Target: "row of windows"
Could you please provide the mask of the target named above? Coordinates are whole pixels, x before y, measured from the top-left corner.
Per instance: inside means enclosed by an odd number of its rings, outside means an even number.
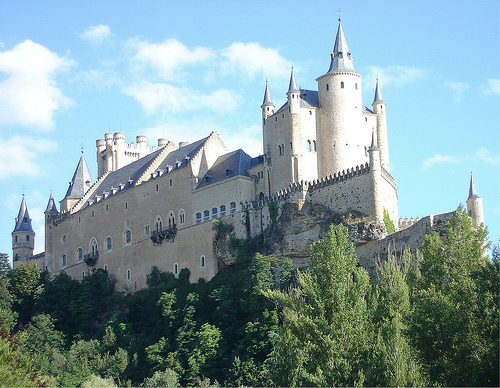
[[[203,215],[203,222],[207,222],[211,220],[212,219],[217,219],[217,218],[226,216],[226,205],[221,205],[220,208],[214,207],[210,210],[204,210]],[[197,212],[195,216],[195,220],[196,224],[200,224],[202,221],[202,214],[201,212]],[[235,203],[234,201],[230,203],[230,211],[229,209],[230,214],[234,214],[236,211],[236,201]]]
[[[340,84],[340,88],[343,89],[345,88],[345,84],[344,81],[341,81]],[[326,91],[329,91],[330,89],[329,84],[326,84]],[[355,90],[358,90],[358,85],[356,82],[354,85]]]
[[[316,140],[307,140],[306,147],[307,145],[307,151],[309,152],[318,150],[316,148]],[[278,154],[280,157],[285,155],[285,148],[284,144],[280,144],[282,145],[278,145]],[[290,147],[292,148],[292,143],[290,143]]]

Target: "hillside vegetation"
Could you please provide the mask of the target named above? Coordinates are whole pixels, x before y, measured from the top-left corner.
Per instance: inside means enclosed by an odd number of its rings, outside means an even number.
[[[261,238],[230,242],[237,252],[234,264],[226,266],[211,280],[191,283],[189,271],[183,269],[178,277],[152,268],[147,281],[148,287],[132,294],[116,292],[114,278],[99,268],[79,282],[62,273],[52,278],[30,263],[10,271],[2,261],[0,280],[0,386],[112,387],[117,386],[412,386],[499,386],[499,250],[497,245],[491,259],[484,255],[485,229],[475,229],[466,213],[459,209],[452,219],[446,236],[428,235],[420,252],[391,257],[379,266],[377,279],[371,280],[359,263],[345,227],[334,224],[323,239],[310,246],[310,264],[307,269],[295,270],[290,260],[266,256]]]

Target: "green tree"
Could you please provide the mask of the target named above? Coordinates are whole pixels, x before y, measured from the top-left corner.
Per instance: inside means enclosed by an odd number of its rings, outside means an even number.
[[[14,344],[7,337],[0,336],[0,387],[37,387],[41,385],[41,383],[33,371],[33,366],[26,357],[19,353]]]
[[[420,364],[417,360],[416,353],[409,343],[407,324],[411,311],[409,289],[406,279],[408,272],[411,268],[411,263],[413,259],[411,252],[405,251],[399,261],[392,254],[379,269],[379,280],[375,286],[372,304],[373,320],[377,335],[373,354],[371,355],[369,372],[367,372],[367,384],[374,386],[424,386],[428,383],[422,375],[422,369]]]
[[[6,275],[10,272],[11,268],[9,257],[9,255],[5,253],[1,253],[0,251],[0,275]]]
[[[456,386],[497,386],[499,381],[498,353],[499,333],[498,264],[489,260],[485,254],[486,230],[482,227],[476,227],[463,209],[459,208],[450,221],[449,228],[443,239],[435,233],[426,237],[422,249],[421,276],[417,283],[413,298],[414,310],[412,322],[412,338],[428,368],[431,381],[439,385]]]
[[[283,324],[279,331],[273,352],[269,360],[275,385],[283,386],[349,386],[362,385],[364,380],[364,369],[363,360],[366,359],[369,348],[369,333],[371,329],[368,318],[366,300],[370,287],[368,273],[358,265],[353,245],[349,242],[347,229],[340,225],[331,227],[324,239],[312,244],[310,248],[311,262],[308,271],[297,274],[298,287],[286,292],[275,290],[266,292],[267,296],[281,307]]]

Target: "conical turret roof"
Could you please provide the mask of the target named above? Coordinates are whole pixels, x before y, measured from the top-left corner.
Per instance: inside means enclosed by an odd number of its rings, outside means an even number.
[[[273,102],[272,102],[270,94],[268,85],[268,81],[266,79],[266,84],[264,97],[263,102],[261,107],[265,106],[270,105],[274,106]]]
[[[52,192],[51,191],[47,207],[45,211],[45,213],[52,212],[58,212],[56,204],[54,199],[53,196]]]
[[[65,196],[65,198],[82,198],[87,190],[88,190],[93,183],[91,175],[83,154],[83,152],[78,164],[72,179],[69,184],[69,187]]]
[[[373,104],[377,102],[383,102],[383,100],[380,89],[379,85],[379,81],[377,77],[376,84],[376,86],[374,99]]]
[[[294,74],[294,69],[292,65],[290,80],[289,86],[288,93],[293,92],[298,92],[299,90],[297,86]]]
[[[25,199],[24,194],[23,196],[19,212],[17,217],[16,218],[16,223],[15,228],[13,232],[30,232],[34,233],[32,226],[31,221]]]
[[[350,71],[355,72],[353,61],[353,57],[348,47],[341,23],[339,18],[339,24],[336,38],[333,51],[331,55],[331,64],[328,73],[343,71]]]
[[[473,177],[472,171],[471,173],[470,185],[469,190],[469,195],[468,199],[475,198],[480,198],[477,191]]]

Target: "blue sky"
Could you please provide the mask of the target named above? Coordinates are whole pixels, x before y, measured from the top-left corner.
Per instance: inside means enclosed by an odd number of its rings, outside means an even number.
[[[284,103],[292,64],[299,87],[317,90],[316,78],[327,71],[338,24],[337,10],[342,9],[342,24],[357,72],[362,75],[364,105],[372,105],[376,76],[380,81],[382,94],[387,106],[391,170],[398,186],[400,216],[421,216],[453,210],[466,201],[471,170],[483,203],[490,241],[499,241],[499,4],[497,0],[461,1],[251,1],[20,1],[2,0],[0,10],[0,251],[12,255],[11,234],[24,190],[36,233],[36,252],[43,251],[43,215],[51,190],[58,203],[64,196],[79,159],[82,145],[94,179],[96,175],[95,141],[108,132],[125,131],[129,143],[138,135],[147,135],[151,146],[160,136],[176,142],[195,141],[217,130],[230,149],[242,148],[254,157],[261,153],[261,108],[266,77],[276,107]]]

